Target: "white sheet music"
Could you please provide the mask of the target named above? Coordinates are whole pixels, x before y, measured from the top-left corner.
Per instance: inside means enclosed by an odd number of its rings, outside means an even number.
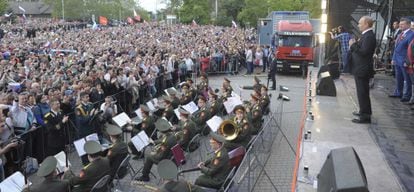
[[[97,134],[98,133],[95,133],[91,134],[85,137],[86,141],[95,141],[99,143],[100,143],[99,138]]]
[[[64,151],[62,151],[60,152],[54,156],[57,160],[57,167],[56,165],[57,170],[59,173],[63,173],[64,171],[65,166],[66,168],[66,153],[65,155]],[[70,168],[71,164],[68,159],[68,165]]]
[[[135,113],[137,114],[137,118],[138,117],[141,119],[143,119],[142,114],[142,112],[140,108],[139,107],[136,111],[135,109]]]
[[[156,109],[152,102],[152,100],[151,100],[146,103],[146,104],[150,110],[151,111],[155,111]]]
[[[232,97],[236,97],[240,99],[241,98],[238,94],[233,91],[232,91],[231,95]]]
[[[243,104],[241,100],[239,99],[241,98],[235,97],[230,97],[226,99],[228,100],[224,102],[223,103],[223,104],[227,112],[227,113],[231,113],[233,111],[234,107],[238,105],[242,105]]]
[[[131,138],[131,141],[137,150],[138,151],[142,151],[142,150],[145,146],[149,145],[149,138],[144,131],[139,132],[138,134]]]
[[[80,157],[86,154],[86,152],[84,150],[84,145],[86,141],[85,138],[81,138],[81,139],[74,141],[74,145],[79,157]]]
[[[159,102],[157,98],[153,98],[152,101],[152,102],[154,105],[154,107],[158,108],[159,107],[159,103],[157,102]]]
[[[187,111],[191,113],[189,114],[192,114],[200,109],[198,107],[192,100],[191,102],[183,106],[182,107]]]
[[[20,172],[19,171],[12,174],[12,175],[8,177],[0,183],[0,187],[1,191],[8,192],[19,192],[23,191],[25,183],[24,175]],[[31,182],[28,181],[29,185],[31,185]]]
[[[119,127],[123,127],[124,126],[129,122],[131,121],[131,120],[128,115],[124,112],[122,113],[121,113],[118,115],[112,118],[112,119]]]
[[[179,120],[181,120],[180,113],[178,110],[180,108],[176,108],[175,110],[174,108],[174,112],[178,119]]]
[[[223,121],[223,119],[221,117],[217,116],[213,116],[212,118],[206,121],[206,123],[210,128],[213,132],[217,132],[217,131],[219,127]]]

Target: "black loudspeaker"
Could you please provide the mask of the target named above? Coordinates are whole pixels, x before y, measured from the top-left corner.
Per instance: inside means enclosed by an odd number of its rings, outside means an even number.
[[[318,192],[369,192],[367,185],[367,181],[364,169],[358,156],[354,149],[351,147],[341,148],[332,150],[328,155],[326,160],[322,167],[320,172],[318,175]]]
[[[316,91],[317,95],[332,96],[336,97],[336,88],[333,80],[328,69],[328,65],[327,67],[326,65],[321,67],[318,73],[318,78],[316,86]]]

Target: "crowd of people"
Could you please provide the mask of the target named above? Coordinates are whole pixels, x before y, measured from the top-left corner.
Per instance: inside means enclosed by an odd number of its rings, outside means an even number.
[[[87,27],[84,23],[56,22],[46,19],[32,19],[23,24],[5,24],[2,28],[4,33],[0,47],[0,89],[1,125],[0,129],[2,164],[2,178],[20,169],[20,162],[27,156],[34,156],[40,163],[46,156],[52,156],[63,150],[76,139],[82,138],[92,133],[97,133],[101,137],[109,135],[109,140],[115,143],[120,142],[119,131],[130,131],[134,134],[143,129],[163,151],[177,143],[191,151],[189,143],[194,134],[205,132],[200,126],[209,118],[224,111],[223,103],[232,93],[230,81],[225,79],[220,94],[209,87],[207,73],[214,72],[214,66],[230,71],[237,69],[239,65],[246,65],[246,53],[251,54],[259,64],[264,62],[260,47],[256,50],[254,30],[213,26],[168,25],[156,23],[147,23],[129,26],[92,29]],[[252,133],[257,134],[261,124],[261,114],[268,107],[269,101],[266,87],[256,78],[256,83],[250,104],[236,107],[234,121],[242,129],[239,138],[231,142],[226,142],[218,136],[211,136],[217,143],[213,148],[225,148],[229,151],[240,146],[247,147]],[[136,108],[141,108],[142,122],[127,130],[116,129],[104,123],[114,123],[109,120],[122,111],[131,116]],[[130,151],[137,156],[145,155],[143,174],[138,180],[147,181],[149,171],[154,164],[172,155],[168,151],[163,155],[150,153],[141,154],[129,143]],[[85,145],[85,151],[88,155],[81,157],[84,165],[97,161],[101,158],[94,144]],[[200,110],[193,118],[188,111],[180,109],[180,121],[175,116],[173,110],[192,101],[196,102]],[[153,113],[143,103],[163,95],[158,113]],[[72,185],[83,181],[86,170],[79,176],[65,174]],[[207,163],[199,164],[200,168],[209,174],[212,166],[216,166],[215,159],[206,169]],[[159,121],[159,117],[163,117],[176,126],[172,127]],[[47,170],[41,176],[54,178],[52,171]],[[171,138],[171,132],[178,132],[183,135],[179,138]],[[201,81],[196,85],[192,82],[199,76]],[[161,133],[161,137],[154,136],[154,130]],[[172,87],[180,88],[181,94],[175,91]],[[123,155],[127,147],[121,145]],[[257,130],[250,131],[252,123]],[[169,96],[165,96],[163,90],[167,90]],[[109,149],[108,156],[115,151]],[[213,189],[220,184],[215,183]],[[51,165],[55,160],[49,160]],[[103,129],[109,126],[108,130]]]

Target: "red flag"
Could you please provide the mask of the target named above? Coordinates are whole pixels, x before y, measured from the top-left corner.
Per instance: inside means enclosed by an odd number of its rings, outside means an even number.
[[[134,24],[134,20],[130,17],[128,17],[127,20],[128,23],[132,25]]]
[[[108,25],[108,19],[107,18],[103,16],[99,16],[99,24],[101,25],[105,25],[103,26]]]

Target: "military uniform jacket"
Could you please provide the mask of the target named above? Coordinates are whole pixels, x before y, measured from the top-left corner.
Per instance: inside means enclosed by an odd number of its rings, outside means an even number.
[[[153,116],[149,116],[145,117],[142,121],[141,126],[141,130],[144,130],[146,134],[150,137],[153,132],[155,128],[155,120]],[[139,132],[137,129],[136,132]]]
[[[185,150],[188,147],[189,143],[194,136],[196,135],[198,130],[196,128],[196,124],[191,120],[189,119],[185,122],[179,121],[181,122],[180,125],[181,125],[180,129],[182,132],[182,137],[179,141],[180,146]]]
[[[269,106],[270,102],[270,99],[268,95],[266,94],[267,95],[263,95],[261,99],[260,103],[262,110],[267,110],[265,109]]]
[[[48,144],[56,148],[64,148],[65,142],[64,124],[62,122],[63,117],[61,113],[55,114],[55,113],[51,111],[47,113],[46,112],[44,119],[45,125],[46,123],[46,128],[48,135]]]
[[[69,182],[67,180],[51,179],[44,179],[41,183],[37,184],[33,184],[29,189],[27,188],[26,188],[22,191],[27,192],[45,192],[49,191],[58,192],[69,192],[70,190]]]
[[[113,176],[115,175],[118,168],[121,163],[125,158],[128,154],[128,147],[126,143],[122,141],[117,141],[116,143],[112,144],[109,150],[108,151],[107,157],[109,161],[111,169],[111,176]],[[121,170],[121,172],[124,171],[126,171],[126,168],[125,170]]]
[[[232,141],[229,142],[233,143],[237,143],[247,148],[247,144],[250,142],[251,136],[251,127],[250,123],[246,117],[244,118],[239,122],[237,122],[235,117],[234,116],[232,120],[233,120],[240,131],[238,136],[237,137],[237,138]]]
[[[261,107],[259,103],[258,103],[254,105],[253,105],[249,113],[248,114],[248,119],[251,121],[252,125],[251,133],[256,135],[261,128],[262,124],[262,111]]]
[[[201,166],[201,171],[204,175],[209,177],[213,180],[220,181],[224,182],[230,170],[230,163],[229,159],[228,152],[225,147],[221,147],[221,148],[218,152],[214,153],[214,156],[204,162],[204,166]]]
[[[181,99],[180,103],[182,104],[180,105],[185,105],[192,101],[192,97],[193,99],[191,92],[186,92],[188,93],[185,93]]]
[[[171,132],[169,132],[165,134],[159,139],[154,141],[156,145],[156,146],[153,148],[157,150],[152,152],[151,153],[149,158],[155,162],[157,163],[162,160],[168,158],[172,156],[171,148],[177,144],[177,140],[175,134]]]
[[[195,125],[196,123],[198,127],[197,132],[201,132],[201,130],[205,125],[207,120],[209,120],[210,116],[210,110],[206,107],[202,107],[198,113],[196,117],[193,118]]]
[[[170,107],[165,108],[163,114],[163,118],[164,116],[167,120],[171,120],[171,119],[175,114],[174,115],[174,110],[172,106],[168,106]]]
[[[176,109],[180,104],[181,103],[179,98],[175,97],[173,97],[172,100],[171,105],[172,103],[173,108]]]
[[[210,114],[211,117],[215,115],[219,112],[220,106],[220,105],[219,101],[215,100],[216,101],[211,102],[209,110]]]
[[[91,105],[87,105],[81,104],[75,108],[76,120],[76,124],[79,130],[79,133],[80,137],[84,137],[94,132],[93,128],[90,124],[90,118],[91,120],[90,111],[93,109]]]
[[[76,186],[73,191],[84,192],[89,192],[91,189],[96,183],[100,179],[104,176],[110,174],[110,164],[108,159],[106,158],[99,158],[94,161],[89,163],[88,165],[83,168],[78,176],[73,175],[73,173],[69,172],[65,172],[64,177],[69,179],[69,182],[71,186]]]
[[[159,188],[160,192],[202,192],[205,191],[200,188],[201,187],[195,186],[193,185],[188,182],[184,181],[170,181],[170,182],[163,184],[161,188],[160,189]]]
[[[197,89],[200,95],[204,90],[205,92],[208,88],[208,82],[204,81],[201,82],[201,83],[197,85]]]

